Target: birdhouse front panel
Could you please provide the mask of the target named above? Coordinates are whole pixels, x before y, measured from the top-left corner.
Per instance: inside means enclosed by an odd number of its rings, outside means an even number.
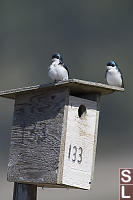
[[[97,134],[99,111],[97,111],[97,102],[84,99],[72,96],[70,96],[69,99],[68,111],[67,120],[66,132],[65,145],[64,162],[62,176],[62,183],[68,185],[80,188],[86,189],[90,189],[91,181],[92,183],[94,165],[95,157],[96,146]]]

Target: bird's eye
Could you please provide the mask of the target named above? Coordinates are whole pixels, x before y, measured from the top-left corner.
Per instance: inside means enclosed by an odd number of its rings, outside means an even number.
[[[58,54],[54,54],[52,57],[52,59],[56,59],[54,58],[59,59],[60,59],[60,56]]]
[[[59,59],[59,56],[57,55],[53,57]]]

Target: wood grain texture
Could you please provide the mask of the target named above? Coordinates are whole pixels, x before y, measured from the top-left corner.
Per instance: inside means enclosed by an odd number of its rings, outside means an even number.
[[[66,134],[67,126],[68,112],[69,96],[69,90],[68,93],[66,97],[66,103],[64,108],[64,112],[63,125],[61,140],[60,149],[59,165],[59,168],[57,178],[57,184],[58,184],[62,185],[63,169],[64,164],[65,148]]]
[[[2,97],[14,99],[19,95],[23,95],[29,93],[33,93],[37,91],[43,91],[45,92],[51,90],[63,88],[68,87],[66,88],[70,89],[71,95],[84,94],[84,95],[90,93],[98,93],[101,95],[111,94],[112,93],[116,91],[121,92],[125,91],[124,90],[124,88],[117,87],[95,82],[86,81],[75,79],[70,79],[67,81],[60,81],[56,83],[52,83],[39,85],[26,87],[22,88],[14,89],[3,91],[0,92],[0,96]]]
[[[14,93],[15,102],[15,106],[13,124],[11,135],[11,143],[7,179],[13,182],[34,184],[38,186],[51,187],[58,187],[90,189],[91,183],[93,177],[96,147],[98,123],[100,93],[89,92],[85,87],[85,84],[76,82],[68,82],[73,85],[66,87],[65,83],[61,83],[62,87],[54,86],[40,89],[36,89]],[[75,96],[70,96],[74,92]],[[74,84],[79,84],[78,87]],[[82,92],[82,86],[84,87]],[[76,89],[72,89],[74,86]]]
[[[37,198],[37,186],[35,185],[26,184],[18,183],[14,183],[14,189],[13,196],[13,200],[36,200]]]
[[[42,92],[24,95],[24,96],[21,95],[16,98],[14,115],[12,131],[11,136],[11,143],[9,160],[8,169],[8,174],[7,176],[9,181],[25,183],[40,184],[49,183],[53,184],[57,182],[57,175],[59,162],[60,148],[61,138],[63,123],[64,111],[64,107],[66,103],[66,96],[68,92],[67,90],[57,90],[55,91],[50,91],[46,93]]]

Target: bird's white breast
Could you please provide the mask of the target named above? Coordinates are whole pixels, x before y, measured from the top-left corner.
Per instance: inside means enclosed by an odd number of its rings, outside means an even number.
[[[106,76],[107,82],[109,85],[121,87],[122,85],[122,79],[121,74],[118,70],[114,68],[115,69],[112,69],[108,70]]]
[[[54,81],[68,80],[68,73],[66,69],[60,64],[54,63],[52,63],[49,68],[48,74],[50,78]]]

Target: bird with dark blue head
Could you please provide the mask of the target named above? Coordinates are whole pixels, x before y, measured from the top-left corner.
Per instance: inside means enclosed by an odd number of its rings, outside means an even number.
[[[67,66],[64,64],[62,56],[58,53],[56,53],[52,55],[52,63],[48,69],[48,74],[51,79],[55,82],[60,81],[64,81],[68,80],[69,76],[69,72]]]
[[[113,86],[124,87],[123,78],[121,71],[119,67],[116,63],[116,62],[112,60],[110,61],[106,64],[106,69],[107,67],[106,71],[106,75],[105,73],[106,80],[108,84]]]
[[[63,62],[63,60],[60,54],[58,53],[52,55],[52,60],[58,59],[59,60],[62,62]]]
[[[114,61],[109,61],[107,64],[107,66],[112,66],[113,67],[117,65]]]

